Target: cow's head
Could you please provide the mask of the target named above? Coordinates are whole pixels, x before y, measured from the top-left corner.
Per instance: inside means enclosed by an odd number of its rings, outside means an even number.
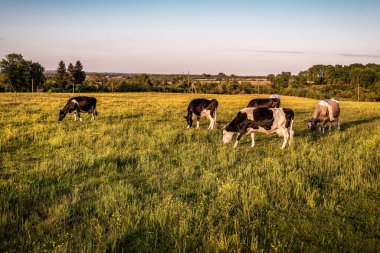
[[[226,127],[226,125],[223,129],[223,143],[225,144],[229,143],[232,139],[234,134],[235,134],[235,132],[229,131],[228,130]]]
[[[62,121],[65,116],[66,116],[66,112],[64,110],[60,110],[59,115],[59,121]]]
[[[307,120],[305,120],[306,125],[307,123],[308,128],[310,131],[314,131],[316,130],[318,125],[317,122],[311,119]]]

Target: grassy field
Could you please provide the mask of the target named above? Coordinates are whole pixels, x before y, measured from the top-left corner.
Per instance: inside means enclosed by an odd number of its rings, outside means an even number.
[[[73,122],[73,115],[68,115],[62,122],[58,122],[58,113],[68,98],[69,94],[18,94],[15,102],[13,94],[0,92],[0,252],[42,251],[57,252],[100,251],[198,252],[233,251],[274,252],[278,251],[331,252],[378,252],[380,243],[380,103],[341,102],[342,131],[323,135],[308,132],[303,121],[311,116],[317,100],[283,96],[281,106],[291,108],[296,112],[294,128],[295,146],[281,150],[282,139],[274,135],[256,134],[256,148],[250,148],[250,137],[243,137],[237,149],[222,144],[221,130],[254,95],[203,95],[150,93],[118,94],[91,94],[98,98],[98,118],[92,123],[88,114],[83,114],[83,122]],[[213,97],[219,100],[217,131],[207,131],[208,122],[202,118],[201,129],[186,129],[185,115],[188,102],[195,97]]]

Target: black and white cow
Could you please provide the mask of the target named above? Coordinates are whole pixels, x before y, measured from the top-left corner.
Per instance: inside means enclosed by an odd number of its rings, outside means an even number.
[[[326,124],[329,123],[329,132],[331,129],[331,127],[333,123],[337,123],[337,130],[340,130],[340,117],[339,119],[340,112],[340,108],[339,103],[337,100],[333,99],[326,99],[318,102],[317,106],[313,114],[311,119],[304,121],[307,123],[309,130],[313,131],[317,129],[319,123],[321,123],[320,130],[323,134],[325,132]]]
[[[96,106],[96,102],[97,102],[96,98],[92,97],[82,96],[77,96],[79,97],[74,97],[69,99],[66,104],[64,108],[59,112],[59,121],[62,121],[64,117],[65,117],[67,113],[74,113],[74,121],[76,121],[77,114],[80,120],[81,121],[83,120],[80,116],[80,112],[87,112],[92,115],[90,120],[94,120],[94,116],[97,115]]]
[[[294,119],[294,114],[293,110],[285,108],[245,108],[238,112],[238,113],[234,119],[223,130],[223,141],[225,144],[230,142],[234,134],[238,133],[234,148],[236,148],[241,137],[245,134],[250,134],[252,139],[252,143],[251,147],[254,147],[255,143],[254,138],[254,132],[260,132],[268,134],[276,132],[280,137],[284,137],[284,141],[281,149],[285,148],[287,141],[291,145],[293,141],[293,137],[294,133],[292,127]]]
[[[218,101],[215,99],[205,99],[201,98],[199,99],[193,99],[188,106],[187,111],[187,116],[185,116],[185,118],[187,122],[187,128],[191,128],[193,121],[193,115],[197,116],[196,117],[197,123],[197,130],[199,127],[199,121],[201,116],[205,117],[210,120],[210,124],[208,128],[208,129],[213,130],[216,123],[216,113],[218,105]]]
[[[257,99],[253,99],[248,103],[247,108],[251,107],[260,108],[279,108],[280,106],[280,99],[278,98],[261,98]]]

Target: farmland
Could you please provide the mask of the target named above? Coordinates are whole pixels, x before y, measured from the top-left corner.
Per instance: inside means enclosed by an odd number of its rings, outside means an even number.
[[[237,149],[222,144],[221,130],[254,95],[213,95],[142,93],[109,94],[105,93],[88,94],[97,97],[99,116],[91,123],[89,114],[82,114],[84,122],[74,122],[71,114],[58,123],[58,112],[68,99],[69,94],[27,93],[1,93],[0,101],[0,252],[41,251],[73,252],[82,251],[147,251],[151,252],[188,251],[335,251],[373,252],[379,250],[380,232],[380,155],[380,104],[341,101],[342,130],[323,135],[307,131],[304,120],[310,117],[318,100],[284,96],[281,101],[283,107],[292,108],[295,112],[295,145],[280,151],[282,139],[274,135],[256,134],[256,148],[250,148],[250,137],[243,137]],[[200,129],[186,129],[185,113],[188,102],[195,97],[216,98],[219,102],[217,130],[207,131],[208,122],[202,118]]]

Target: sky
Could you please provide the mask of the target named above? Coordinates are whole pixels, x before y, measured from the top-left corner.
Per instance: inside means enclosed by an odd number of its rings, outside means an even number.
[[[67,64],[80,60],[87,72],[162,73],[204,73],[215,74],[219,73],[243,75],[264,75],[289,71],[295,74],[316,64],[323,64],[380,63],[380,0],[374,0],[239,0],[232,1],[218,0],[137,0],[133,1],[65,0],[0,0],[0,59],[10,53],[20,53],[26,59],[41,63],[48,70],[56,69],[61,59]]]

